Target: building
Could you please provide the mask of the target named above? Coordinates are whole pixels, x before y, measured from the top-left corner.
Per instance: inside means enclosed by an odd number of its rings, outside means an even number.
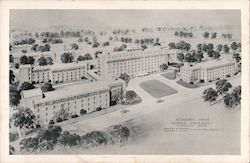
[[[214,81],[214,80],[226,78],[228,76],[233,76],[237,71],[237,65],[235,61],[231,60],[212,60],[205,63],[198,63],[193,65],[188,63],[185,63],[183,67],[180,68],[180,75],[182,80],[188,83],[193,82],[198,82],[202,80],[204,80],[204,82]]]
[[[90,65],[88,61],[84,62],[74,63],[61,64],[44,66],[21,65],[19,68],[19,74],[18,72],[19,77],[18,77],[21,83],[26,81],[32,83],[36,84],[40,83],[49,82],[53,83],[53,84],[70,82],[79,80],[86,79],[86,74],[87,70],[89,70]]]
[[[115,80],[113,81],[100,81],[96,82],[75,84],[59,87],[53,91],[41,93],[43,92],[39,89],[33,89],[24,91],[23,90],[21,94],[22,98],[22,104],[31,108],[35,115],[38,121],[42,125],[48,124],[51,119],[55,119],[55,114],[63,109],[67,111],[71,115],[75,114],[80,115],[80,112],[83,108],[87,113],[95,111],[97,107],[106,108],[110,107],[110,101],[117,93],[122,92],[125,88],[125,82],[121,80]]]
[[[160,71],[159,66],[164,63],[166,64],[168,63],[167,50],[165,49],[155,48],[153,48],[149,50],[133,50],[117,52],[114,52],[101,55],[99,59],[98,58],[98,63],[99,75],[104,79],[115,79],[119,77],[122,73],[126,73],[132,77],[135,77],[139,75],[156,73]]]

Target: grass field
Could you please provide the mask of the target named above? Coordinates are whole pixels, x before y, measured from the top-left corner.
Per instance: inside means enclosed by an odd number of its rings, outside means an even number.
[[[172,72],[168,72],[160,75],[170,80],[175,80],[176,79],[176,75]]]
[[[141,83],[140,82],[140,87],[144,89],[147,93],[156,98],[160,98],[162,97],[171,95],[177,93],[177,91],[171,87],[170,87],[167,85],[157,80],[147,80],[149,81],[145,81]]]

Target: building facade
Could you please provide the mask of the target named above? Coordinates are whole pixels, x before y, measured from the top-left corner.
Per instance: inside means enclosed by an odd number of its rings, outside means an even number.
[[[198,64],[193,66],[187,63],[182,67],[180,69],[180,75],[182,80],[188,83],[193,82],[199,82],[200,80],[204,80],[204,82],[215,81],[213,80],[222,79],[231,76],[233,76],[237,71],[237,65],[235,61],[212,61],[214,62],[209,62],[205,64],[203,63]]]
[[[51,82],[52,84],[63,83],[85,79],[86,79],[86,73],[89,68],[89,63],[85,62],[81,62],[77,63],[72,63],[56,65],[42,66],[35,66],[35,67],[31,65],[21,65],[19,69],[19,77],[18,77],[21,83],[26,81],[27,82],[33,83],[35,84],[47,82]]]
[[[119,77],[122,73],[126,73],[132,77],[148,74],[156,73],[160,71],[159,66],[164,63],[167,64],[168,60],[167,50],[165,49],[153,48],[155,49],[149,50],[133,50],[118,52],[114,52],[102,55],[100,57],[98,60],[98,64],[99,74],[103,79],[115,79]]]
[[[80,115],[81,110],[85,110],[87,113],[95,111],[99,107],[104,108],[108,108],[110,105],[110,101],[112,97],[118,92],[123,92],[125,88],[125,83],[121,80],[114,81],[101,81],[88,83],[84,83],[65,86],[54,90],[55,91],[45,92],[43,93],[37,89],[22,91],[21,96],[22,94],[22,103],[31,108],[36,116],[39,124],[44,125],[48,124],[51,119],[55,120],[55,115],[63,109],[71,115],[75,114]]]

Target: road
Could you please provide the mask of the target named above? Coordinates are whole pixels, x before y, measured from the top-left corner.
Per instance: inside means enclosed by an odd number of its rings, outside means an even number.
[[[146,76],[147,77],[133,79],[131,80],[127,89],[131,89],[135,91],[142,99],[142,103],[137,104],[126,108],[129,112],[123,115],[119,110],[113,112],[89,119],[83,120],[74,124],[71,123],[70,125],[65,124],[62,129],[72,131],[83,133],[88,132],[95,130],[103,130],[108,127],[117,124],[130,120],[134,119],[139,117],[161,109],[170,108],[174,106],[182,105],[182,104],[192,100],[201,98],[203,90],[209,87],[212,87],[212,85],[208,85],[201,87],[192,89],[186,88],[176,83],[176,81],[167,79],[163,77],[159,74],[154,74],[156,75]],[[151,80],[154,79],[161,81],[166,84],[176,89],[179,93],[159,98],[165,101],[160,103],[156,103],[157,99],[151,96],[142,89],[139,85],[142,81]],[[238,78],[234,78],[229,81],[234,85],[240,84]]]

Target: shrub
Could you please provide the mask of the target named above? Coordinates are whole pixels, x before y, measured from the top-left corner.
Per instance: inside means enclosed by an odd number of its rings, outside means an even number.
[[[123,143],[127,141],[130,134],[130,132],[128,128],[121,125],[116,125],[114,126],[113,126],[108,129],[109,137],[110,140],[112,144],[121,143]]]
[[[80,113],[82,115],[84,115],[88,112],[86,110],[82,109],[81,108]]]
[[[12,142],[18,139],[19,138],[18,133],[11,133],[10,131],[9,136],[9,141]]]
[[[36,124],[36,128],[40,128],[42,126],[40,124]]]
[[[35,138],[30,137],[28,138],[21,139],[23,140],[20,142],[20,147],[21,151],[29,152],[33,152],[37,150],[38,148],[39,143],[38,138],[35,137]]]
[[[107,140],[105,133],[100,131],[93,131],[89,133],[88,133],[81,137],[81,143],[84,147],[88,148],[89,147],[95,147],[103,144],[107,144],[108,141]]]
[[[79,116],[76,114],[74,114],[70,117],[73,118],[77,118]]]
[[[97,111],[99,111],[103,109],[101,107],[97,107],[96,110]]]
[[[49,123],[51,125],[55,124],[54,120],[50,120]]]
[[[15,65],[16,70],[17,69],[19,68],[19,64],[17,62]]]
[[[59,117],[56,119],[56,123],[57,121],[58,123],[63,121],[61,117]]]
[[[111,106],[116,105],[116,101],[111,100],[110,103]]]

